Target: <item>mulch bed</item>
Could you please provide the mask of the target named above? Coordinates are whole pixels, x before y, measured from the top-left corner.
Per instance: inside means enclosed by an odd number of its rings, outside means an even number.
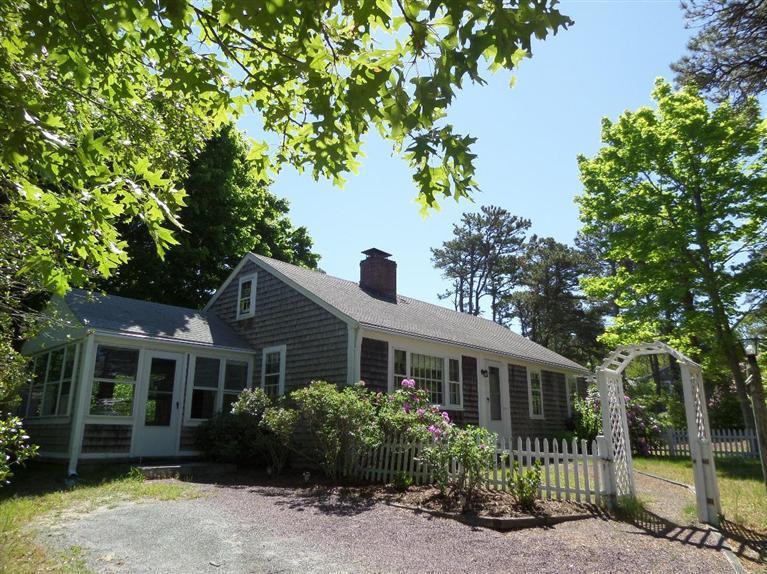
[[[540,518],[544,519],[574,516],[594,515],[595,509],[585,505],[567,501],[539,499],[532,510],[523,508],[511,493],[492,490],[478,490],[475,494],[471,510],[465,511],[463,500],[456,496],[441,494],[438,488],[430,485],[408,487],[404,490],[399,490],[390,485],[367,485],[365,486],[314,486],[310,491],[317,496],[337,496],[348,501],[355,499],[376,500],[391,504],[452,515],[461,515],[461,518]]]

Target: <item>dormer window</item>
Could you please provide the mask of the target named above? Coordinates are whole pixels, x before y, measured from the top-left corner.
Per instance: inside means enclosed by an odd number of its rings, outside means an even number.
[[[255,303],[257,279],[257,274],[251,274],[240,278],[238,288],[237,313],[237,319],[242,319],[252,317],[255,312]]]

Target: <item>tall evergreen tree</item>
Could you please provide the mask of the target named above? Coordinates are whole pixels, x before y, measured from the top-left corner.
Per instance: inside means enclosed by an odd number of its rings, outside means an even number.
[[[178,244],[168,250],[163,260],[157,255],[150,233],[140,220],[132,221],[120,231],[128,244],[129,261],[121,266],[113,276],[97,285],[108,292],[125,296],[190,307],[201,307],[244,255],[249,251],[312,268],[316,268],[319,256],[312,252],[312,242],[305,227],[294,227],[288,218],[289,204],[268,191],[269,182],[261,179],[248,163],[248,144],[233,126],[226,126],[206,142],[202,151],[190,162],[189,175],[183,185],[187,192],[186,203],[178,215],[184,231],[177,233]]]
[[[604,330],[602,319],[605,307],[597,302],[588,301],[580,291],[579,283],[589,262],[584,253],[579,250],[557,242],[552,238],[539,238],[533,235],[527,243],[524,256],[520,259],[519,287],[504,300],[505,316],[519,320],[522,335],[567,357],[585,364],[598,362],[604,354],[604,348],[597,340]]]
[[[477,315],[484,313],[483,302],[488,298],[492,320],[501,322],[501,302],[515,283],[518,270],[518,260],[523,250],[526,230],[530,227],[530,221],[511,214],[507,210],[493,206],[482,206],[479,213],[464,213],[460,223],[453,226],[453,238],[444,242],[441,248],[431,248],[433,265],[442,271],[444,277],[452,283],[450,287],[440,298],[452,298],[455,309],[461,312]]]

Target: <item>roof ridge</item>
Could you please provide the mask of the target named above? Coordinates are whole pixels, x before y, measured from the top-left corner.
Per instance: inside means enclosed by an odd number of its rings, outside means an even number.
[[[397,293],[397,297],[433,307],[437,309],[452,313],[468,318],[476,319],[507,330],[513,334],[534,343],[535,342],[511,329],[490,319],[476,315],[455,310],[448,307]],[[359,286],[358,282],[333,275],[314,269],[303,267],[271,257],[250,252],[255,257],[268,260],[267,262],[273,261],[283,265],[288,265],[301,271],[315,273],[321,276],[345,282],[352,285]]]

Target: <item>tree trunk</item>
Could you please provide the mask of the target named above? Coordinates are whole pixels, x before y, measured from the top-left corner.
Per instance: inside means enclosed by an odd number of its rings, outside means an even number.
[[[726,359],[734,380],[746,429],[755,429],[753,414],[749,404],[748,395],[743,374],[741,369],[742,349],[733,332],[724,302],[722,301],[720,280],[725,281],[723,277],[718,278],[713,264],[711,250],[707,234],[705,208],[700,188],[692,188],[692,195],[696,214],[695,235],[699,250],[698,268],[703,279],[704,290],[709,298],[714,322],[714,329],[721,349]],[[692,257],[688,250],[687,255]]]
[[[767,403],[765,400],[764,388],[760,369],[755,356],[748,356],[748,361],[751,378],[750,387],[753,406],[753,411],[760,450],[760,456],[765,487],[767,488]]]
[[[649,360],[656,391],[656,395],[660,397],[662,390],[662,386],[660,370],[658,355],[649,355]]]

